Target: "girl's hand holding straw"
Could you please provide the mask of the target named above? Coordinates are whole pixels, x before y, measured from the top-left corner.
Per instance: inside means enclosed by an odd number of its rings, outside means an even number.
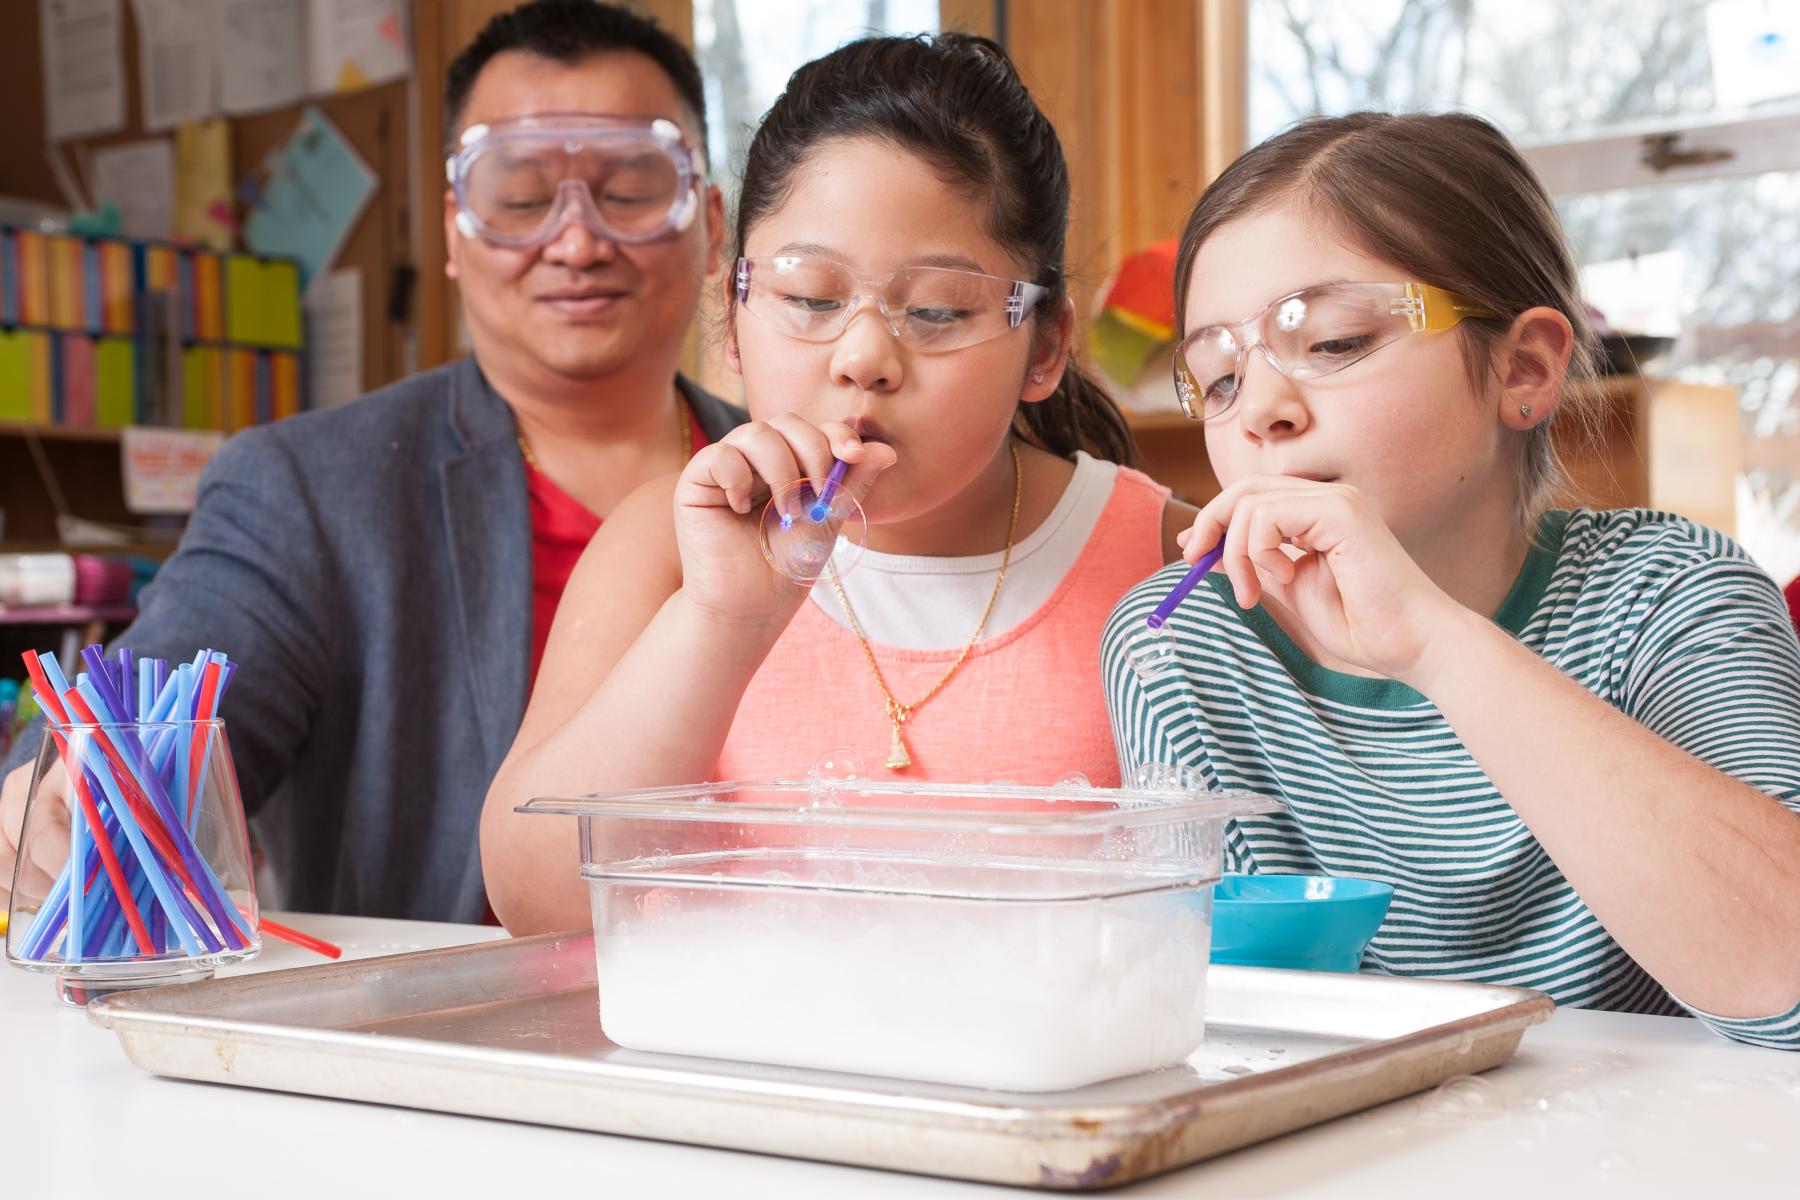
[[[768,540],[773,546],[783,533],[812,533],[812,510],[823,500],[828,508],[827,523],[838,514],[840,493],[860,502],[876,478],[895,462],[895,452],[884,443],[860,441],[848,425],[832,421],[819,426],[791,413],[741,426],[695,455],[675,487],[675,521],[682,566],[681,592],[713,620],[766,624],[778,631],[792,616],[804,596],[803,573],[764,548],[763,509],[781,496],[767,523],[776,526]],[[792,485],[805,480],[827,481],[841,462],[839,489],[826,482],[784,493]],[[809,573],[814,580],[825,570],[823,560]]]
[[[1285,476],[1256,475],[1233,483],[1201,509],[1190,529],[1177,536],[1186,556],[1195,547],[1223,543],[1219,564],[1230,579],[1238,606],[1247,609],[1270,600],[1294,618],[1312,644],[1310,651],[1356,668],[1411,684],[1433,670],[1444,652],[1453,652],[1458,630],[1471,613],[1437,586],[1414,561],[1358,489],[1348,484]]]

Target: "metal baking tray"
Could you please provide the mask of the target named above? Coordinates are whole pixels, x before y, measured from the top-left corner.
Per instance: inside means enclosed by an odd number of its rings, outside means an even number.
[[[1066,1190],[1114,1187],[1431,1087],[1452,1077],[1493,1067],[1511,1057],[1527,1026],[1549,1018],[1554,1002],[1539,992],[1470,983],[1216,966],[1208,973],[1208,1040],[1184,1065],[1062,1093],[1015,1094],[622,1050],[599,1030],[592,935],[568,933],[219,979],[108,997],[89,1005],[91,1018],[116,1033],[134,1064],[160,1075],[975,1180]]]

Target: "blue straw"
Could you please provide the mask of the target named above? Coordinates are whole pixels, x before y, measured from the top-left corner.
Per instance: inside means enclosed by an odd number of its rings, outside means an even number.
[[[126,707],[127,715],[134,720],[138,719],[139,711],[135,691],[139,686],[133,653],[128,648],[119,648],[115,676],[115,688],[119,693]]]
[[[80,869],[87,860],[87,849],[84,836],[86,821],[80,804],[70,804],[70,855],[66,868],[75,872],[68,889],[67,931],[64,948],[65,961],[79,961],[84,957],[82,939],[86,929],[85,872]]]
[[[132,894],[146,920],[154,953],[164,953],[170,924],[186,951],[195,954],[195,937],[213,954],[224,948],[208,922],[167,872],[125,803],[122,788],[96,736],[110,742],[170,834],[171,842],[195,883],[202,904],[233,949],[243,948],[252,936],[192,839],[193,828],[179,816],[186,803],[190,744],[176,729],[155,730],[141,740],[132,730],[115,728],[124,713],[145,724],[212,718],[235,666],[225,655],[203,650],[196,661],[220,664],[212,714],[192,713],[198,694],[195,665],[185,664],[173,675],[163,660],[136,660],[123,650],[116,667],[91,646],[82,658],[88,667],[71,690],[54,654],[39,656],[46,680],[64,694],[73,689],[86,702],[101,729],[81,740],[77,768],[94,800],[103,828],[91,830],[79,805],[71,806],[71,855],[25,936],[23,957],[41,959],[62,936],[66,961],[128,956],[136,943],[110,879],[104,892],[90,892],[85,883],[99,865],[98,836],[112,843],[121,864],[138,868]],[[207,730],[205,746],[209,762],[214,731]],[[170,800],[168,785],[177,785],[180,804]],[[172,759],[178,779],[169,778]],[[136,696],[125,689],[135,681]]]
[[[186,822],[173,805],[140,740],[132,730],[122,724],[101,726],[100,734],[110,742],[144,791],[195,885],[203,905],[211,915],[220,934],[229,942],[237,942],[231,949],[244,949],[248,944],[249,932],[242,927],[234,906],[193,841]],[[90,684],[88,691],[81,693],[91,707],[107,698]],[[204,937],[204,921],[194,931]],[[177,900],[184,899],[177,890]]]
[[[87,763],[106,795],[125,835],[163,910],[167,912],[180,912],[184,906],[179,903],[179,888],[175,887],[167,876],[147,838],[131,814],[121,791],[108,766],[95,738],[78,737],[81,747],[74,747],[79,754],[84,751],[91,761]],[[194,931],[185,927],[182,922],[172,922],[185,952],[193,957],[203,953]],[[72,899],[78,888],[72,888],[70,894]],[[71,928],[79,926],[71,921]]]

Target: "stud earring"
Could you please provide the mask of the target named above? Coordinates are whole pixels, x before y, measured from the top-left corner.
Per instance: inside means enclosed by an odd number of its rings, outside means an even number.
[[[1521,405],[1519,409],[1521,416],[1527,418],[1531,416],[1532,410],[1530,406],[1526,405]]]
[[[1032,373],[1031,377],[1033,384],[1041,384],[1044,380],[1045,376],[1043,372],[1037,371]]]

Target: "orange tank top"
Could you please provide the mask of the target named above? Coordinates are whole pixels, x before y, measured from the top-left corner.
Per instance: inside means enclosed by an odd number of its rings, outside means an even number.
[[[853,633],[809,602],[805,603],[755,675],[740,705],[720,757],[715,779],[746,780],[803,777],[809,766],[827,751],[843,749],[858,755],[868,779],[1048,785],[1078,771],[1096,786],[1117,786],[1120,779],[1100,672],[1100,638],[1106,618],[1125,592],[1164,565],[1162,522],[1168,491],[1136,471],[1120,468],[1112,492],[1079,557],[1048,600],[1016,626],[977,645],[949,683],[903,726],[912,765],[898,772],[886,768],[892,733],[884,699]],[[926,693],[955,659],[959,650],[916,650],[875,644],[871,647],[896,698],[907,703]]]

